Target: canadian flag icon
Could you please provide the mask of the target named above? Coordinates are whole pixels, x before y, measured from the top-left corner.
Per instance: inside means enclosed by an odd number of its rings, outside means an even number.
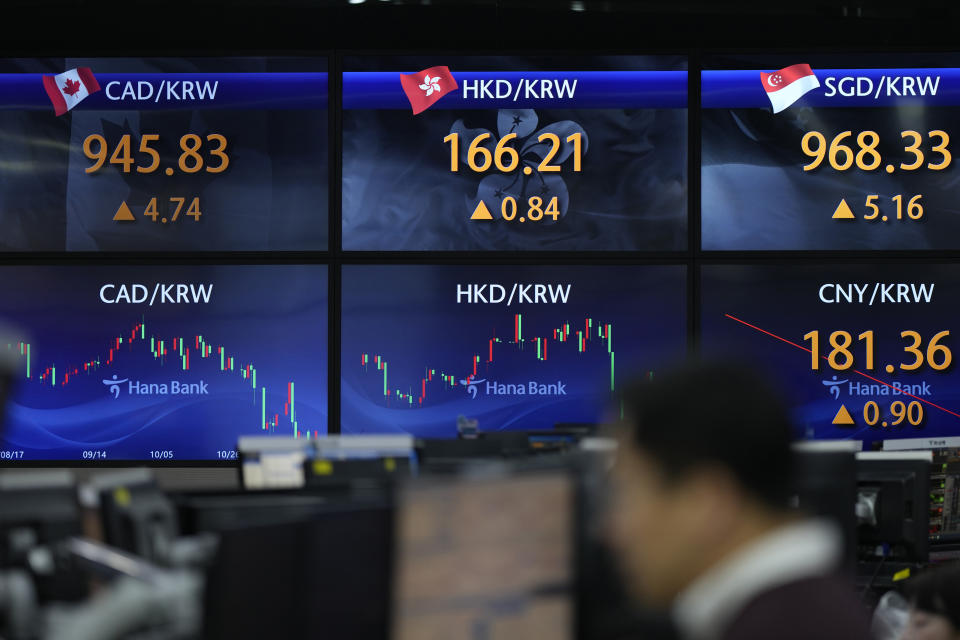
[[[416,73],[400,75],[401,85],[411,105],[414,115],[419,114],[431,106],[448,93],[458,88],[456,81],[447,66],[435,66]]]
[[[43,77],[43,85],[53,105],[57,116],[61,116],[74,107],[91,94],[99,91],[100,87],[89,67],[81,67],[69,70],[57,75]]]

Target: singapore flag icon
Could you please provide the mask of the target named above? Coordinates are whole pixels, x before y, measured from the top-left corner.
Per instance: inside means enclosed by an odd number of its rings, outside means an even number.
[[[761,72],[761,81],[773,108],[773,113],[778,113],[786,109],[808,92],[819,87],[819,82],[811,68],[808,64],[796,64],[771,73]]]

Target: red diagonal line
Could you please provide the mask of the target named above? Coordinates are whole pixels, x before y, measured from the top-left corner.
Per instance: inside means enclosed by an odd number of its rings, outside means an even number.
[[[956,417],[960,418],[960,414],[936,404],[930,401],[897,388],[890,384],[856,369],[852,369],[853,372],[878,383],[889,387],[895,390],[900,394],[908,396]],[[728,318],[748,327],[802,350],[812,354],[812,350],[772,333],[729,314],[723,314]],[[820,355],[821,359],[828,360],[827,356]]]

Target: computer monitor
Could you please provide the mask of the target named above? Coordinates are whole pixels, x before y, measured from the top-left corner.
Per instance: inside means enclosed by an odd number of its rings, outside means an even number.
[[[329,510],[331,499],[326,496],[298,491],[269,490],[254,492],[224,492],[176,495],[172,498],[176,507],[182,535],[195,535],[209,532],[216,533],[259,527],[294,523],[315,518]]]
[[[884,451],[897,451],[926,450],[932,453],[933,459],[930,471],[929,530],[930,543],[938,547],[937,556],[946,556],[952,559],[960,557],[956,548],[960,540],[960,437],[945,437],[943,438],[916,438],[884,441],[883,446]]]
[[[934,459],[931,469],[930,539],[932,543],[953,544],[960,543],[960,447],[947,447],[933,450]]]
[[[583,424],[566,424],[556,424],[554,429],[542,430],[532,430],[526,432],[528,447],[530,454],[537,454],[563,452],[575,449],[582,439],[594,435],[598,429],[597,425]]]
[[[855,510],[858,486],[855,447],[848,441],[831,442],[815,441],[794,444],[794,483],[793,488],[794,506],[805,515],[825,519],[834,523],[842,533],[844,545],[843,567],[850,571],[855,568],[857,544],[857,524]]]
[[[207,576],[204,607],[205,615],[203,638],[210,640],[246,638],[349,638],[353,640],[383,640],[387,635],[392,537],[392,509],[386,504],[364,506],[350,505],[333,507],[296,522],[222,532],[218,552]]]
[[[414,438],[406,434],[383,434],[379,435],[347,435],[331,436],[313,441],[313,459],[306,463],[304,469],[306,486],[312,489],[343,487],[361,488],[366,487],[388,486],[395,481],[416,473],[417,463]]]
[[[480,433],[476,438],[430,438],[417,440],[417,452],[421,467],[427,472],[457,472],[465,466],[492,459],[523,458],[531,453],[531,445],[527,432],[520,431],[514,432],[500,432]]]
[[[51,470],[33,473],[11,472],[0,475],[0,568],[21,560],[26,551],[38,544],[49,544],[81,533],[80,512],[76,489],[72,476],[67,471]]]
[[[400,640],[421,640],[425,638],[482,638],[492,640],[539,637],[560,640],[574,637],[574,526],[575,486],[569,474],[561,470],[500,477],[461,477],[439,481],[421,478],[403,487],[398,495],[391,637]]]
[[[151,561],[164,563],[167,559],[170,545],[180,532],[175,509],[168,497],[158,487],[151,472],[145,469],[132,469],[101,474],[91,480],[90,486],[98,495],[104,538],[104,543],[135,554]]]
[[[304,470],[305,464],[312,456],[313,448],[310,440],[287,437],[267,436],[246,436],[239,438],[237,448],[239,453],[242,487],[247,490],[269,490],[302,488],[305,483]]]
[[[41,548],[47,548],[53,566],[33,575],[40,600],[71,600],[81,597],[87,590],[74,572],[59,566],[59,555],[54,552],[53,547],[64,540],[82,533],[81,513],[74,479],[67,470],[36,470],[32,472],[6,472],[0,476],[0,570],[12,567],[31,568],[29,557]]]
[[[929,512],[931,455],[929,451],[905,452],[864,452],[857,455],[857,480],[858,556],[863,560],[887,559],[900,562],[926,562],[929,554]]]

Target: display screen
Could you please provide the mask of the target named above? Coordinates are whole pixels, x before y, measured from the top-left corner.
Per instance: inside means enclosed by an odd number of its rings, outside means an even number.
[[[344,58],[343,90],[342,229],[344,250],[471,250],[670,251],[687,249],[687,77],[685,57],[520,57],[408,56]]]
[[[957,206],[960,189],[952,154],[960,97],[960,62],[958,55],[914,56],[883,54],[866,56],[782,55],[708,58],[702,77],[702,248],[706,250],[803,250],[960,249],[960,217]]]
[[[24,328],[26,337],[0,346],[17,358],[18,366],[0,446],[3,461],[56,460],[126,460],[143,461],[236,459],[236,444],[240,435],[272,434],[315,438],[327,432],[327,267],[322,265],[144,266],[111,265],[107,266],[0,266],[0,315],[6,324]]]
[[[417,265],[364,266],[346,265],[343,269],[341,363],[341,427],[343,433],[405,432],[424,437],[456,437],[458,416],[477,421],[480,431],[553,428],[557,423],[596,423],[617,418],[619,389],[633,375],[648,375],[666,360],[683,355],[687,343],[685,266],[483,266]]]
[[[956,301],[960,293],[960,265],[921,263],[889,264],[818,264],[790,265],[704,265],[701,276],[701,349],[712,355],[728,355],[751,364],[778,382],[792,405],[798,437],[816,439],[854,439],[869,442],[897,438],[934,438],[960,435],[960,375],[954,365]],[[742,401],[748,411],[751,391],[744,388]]]
[[[326,433],[405,433],[423,437],[456,437],[458,429],[533,430],[617,420],[625,381],[677,363],[691,345],[746,361],[774,379],[787,395],[800,438],[863,440],[960,437],[960,383],[952,363],[952,300],[960,291],[960,267],[947,262],[960,245],[960,180],[953,163],[953,122],[960,106],[960,54],[705,53],[691,70],[686,55],[480,55],[420,53],[250,57],[10,58],[0,60],[0,283],[0,324],[18,327],[24,336],[0,345],[19,365],[0,447],[0,464],[24,461],[209,461],[234,459],[237,436],[262,433],[315,438]],[[333,396],[328,415],[328,345],[334,352]],[[328,262],[335,289],[327,306],[328,266],[298,263]],[[700,110],[687,109],[698,78]],[[700,157],[700,180],[688,180]]]
[[[491,478],[444,479],[442,483],[425,482],[405,485],[397,498],[392,637],[402,640],[480,637],[489,640],[507,640],[523,637],[566,640],[572,637],[571,626],[574,615],[574,520],[575,490],[569,476],[540,474],[509,479]]]
[[[0,251],[94,252],[121,251],[278,251],[327,249],[329,187],[327,67],[326,58],[52,58],[0,60],[0,150]]]

